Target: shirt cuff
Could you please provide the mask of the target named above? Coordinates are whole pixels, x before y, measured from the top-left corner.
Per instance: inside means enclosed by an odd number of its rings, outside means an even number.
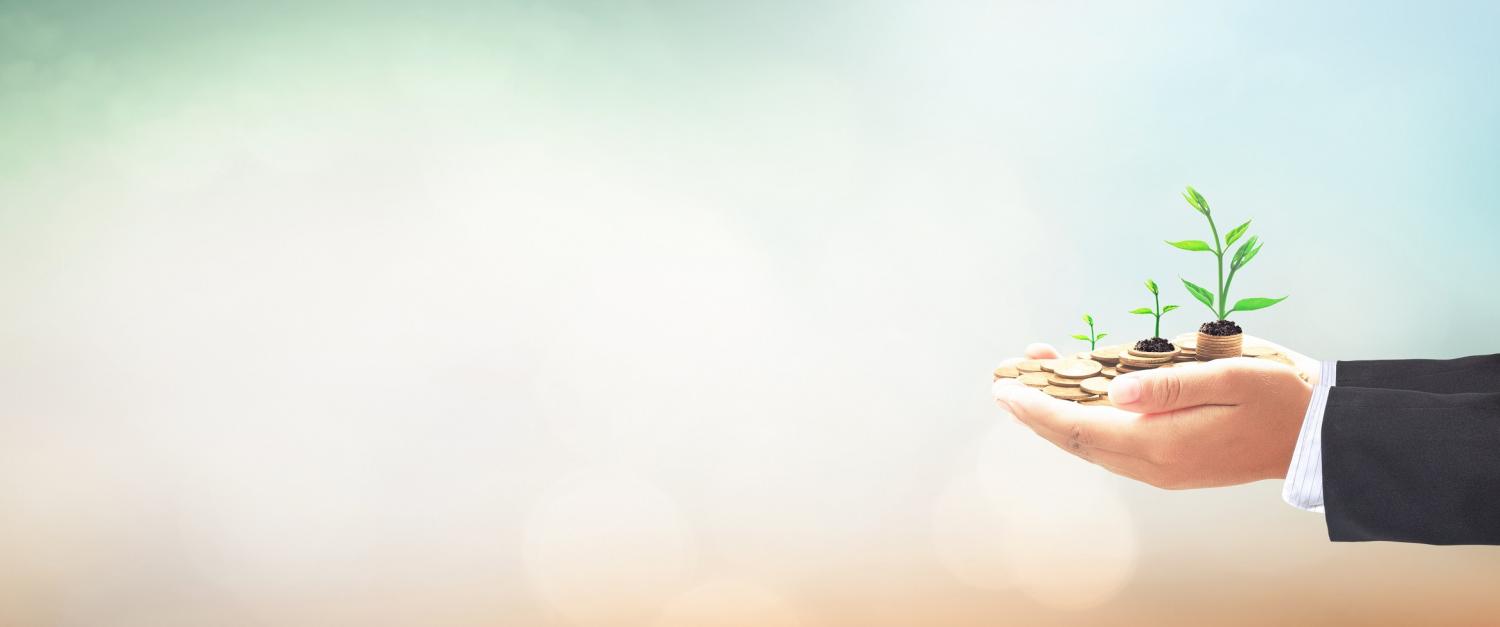
[[[1322,426],[1328,400],[1329,388],[1336,385],[1336,361],[1321,362],[1319,383],[1314,389],[1293,454],[1285,480],[1282,496],[1287,503],[1297,508],[1320,513],[1324,512],[1321,442]]]

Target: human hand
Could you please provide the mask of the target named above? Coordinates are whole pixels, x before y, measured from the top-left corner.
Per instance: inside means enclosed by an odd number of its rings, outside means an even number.
[[[1054,398],[1009,378],[996,381],[993,390],[997,404],[1025,425],[1064,450],[1121,475],[1166,489],[1226,486],[1258,480],[1284,478],[1312,392],[1312,385],[1302,380],[1295,369],[1262,359],[1232,358],[1189,366],[1121,374],[1110,382],[1110,399],[1115,407],[1079,405]],[[1316,382],[1317,362],[1277,346]],[[1058,358],[1055,348],[1035,343],[1027,348],[1027,359]]]

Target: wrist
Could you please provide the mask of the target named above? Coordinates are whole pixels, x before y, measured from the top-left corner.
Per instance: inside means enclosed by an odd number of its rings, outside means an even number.
[[[1276,457],[1267,468],[1267,479],[1282,480],[1286,479],[1301,438],[1308,413],[1316,399],[1317,386],[1299,379],[1297,387],[1291,397],[1288,408],[1279,418],[1276,439]]]

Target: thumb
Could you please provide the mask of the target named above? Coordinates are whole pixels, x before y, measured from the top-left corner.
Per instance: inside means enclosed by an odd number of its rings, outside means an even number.
[[[1058,351],[1051,345],[1043,343],[1032,343],[1027,346],[1025,350],[1026,359],[1055,359],[1060,357]]]
[[[1203,405],[1234,405],[1244,400],[1246,386],[1235,385],[1235,374],[1242,365],[1230,363],[1238,360],[1220,360],[1196,366],[1162,368],[1119,375],[1110,382],[1109,395],[1111,403],[1123,410],[1141,413],[1161,413]]]

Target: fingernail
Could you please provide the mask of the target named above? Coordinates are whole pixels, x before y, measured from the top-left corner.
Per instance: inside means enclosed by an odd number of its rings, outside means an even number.
[[[1129,403],[1137,401],[1141,395],[1141,385],[1135,377],[1118,377],[1111,381],[1109,388],[1109,392],[1110,400],[1117,403]]]

